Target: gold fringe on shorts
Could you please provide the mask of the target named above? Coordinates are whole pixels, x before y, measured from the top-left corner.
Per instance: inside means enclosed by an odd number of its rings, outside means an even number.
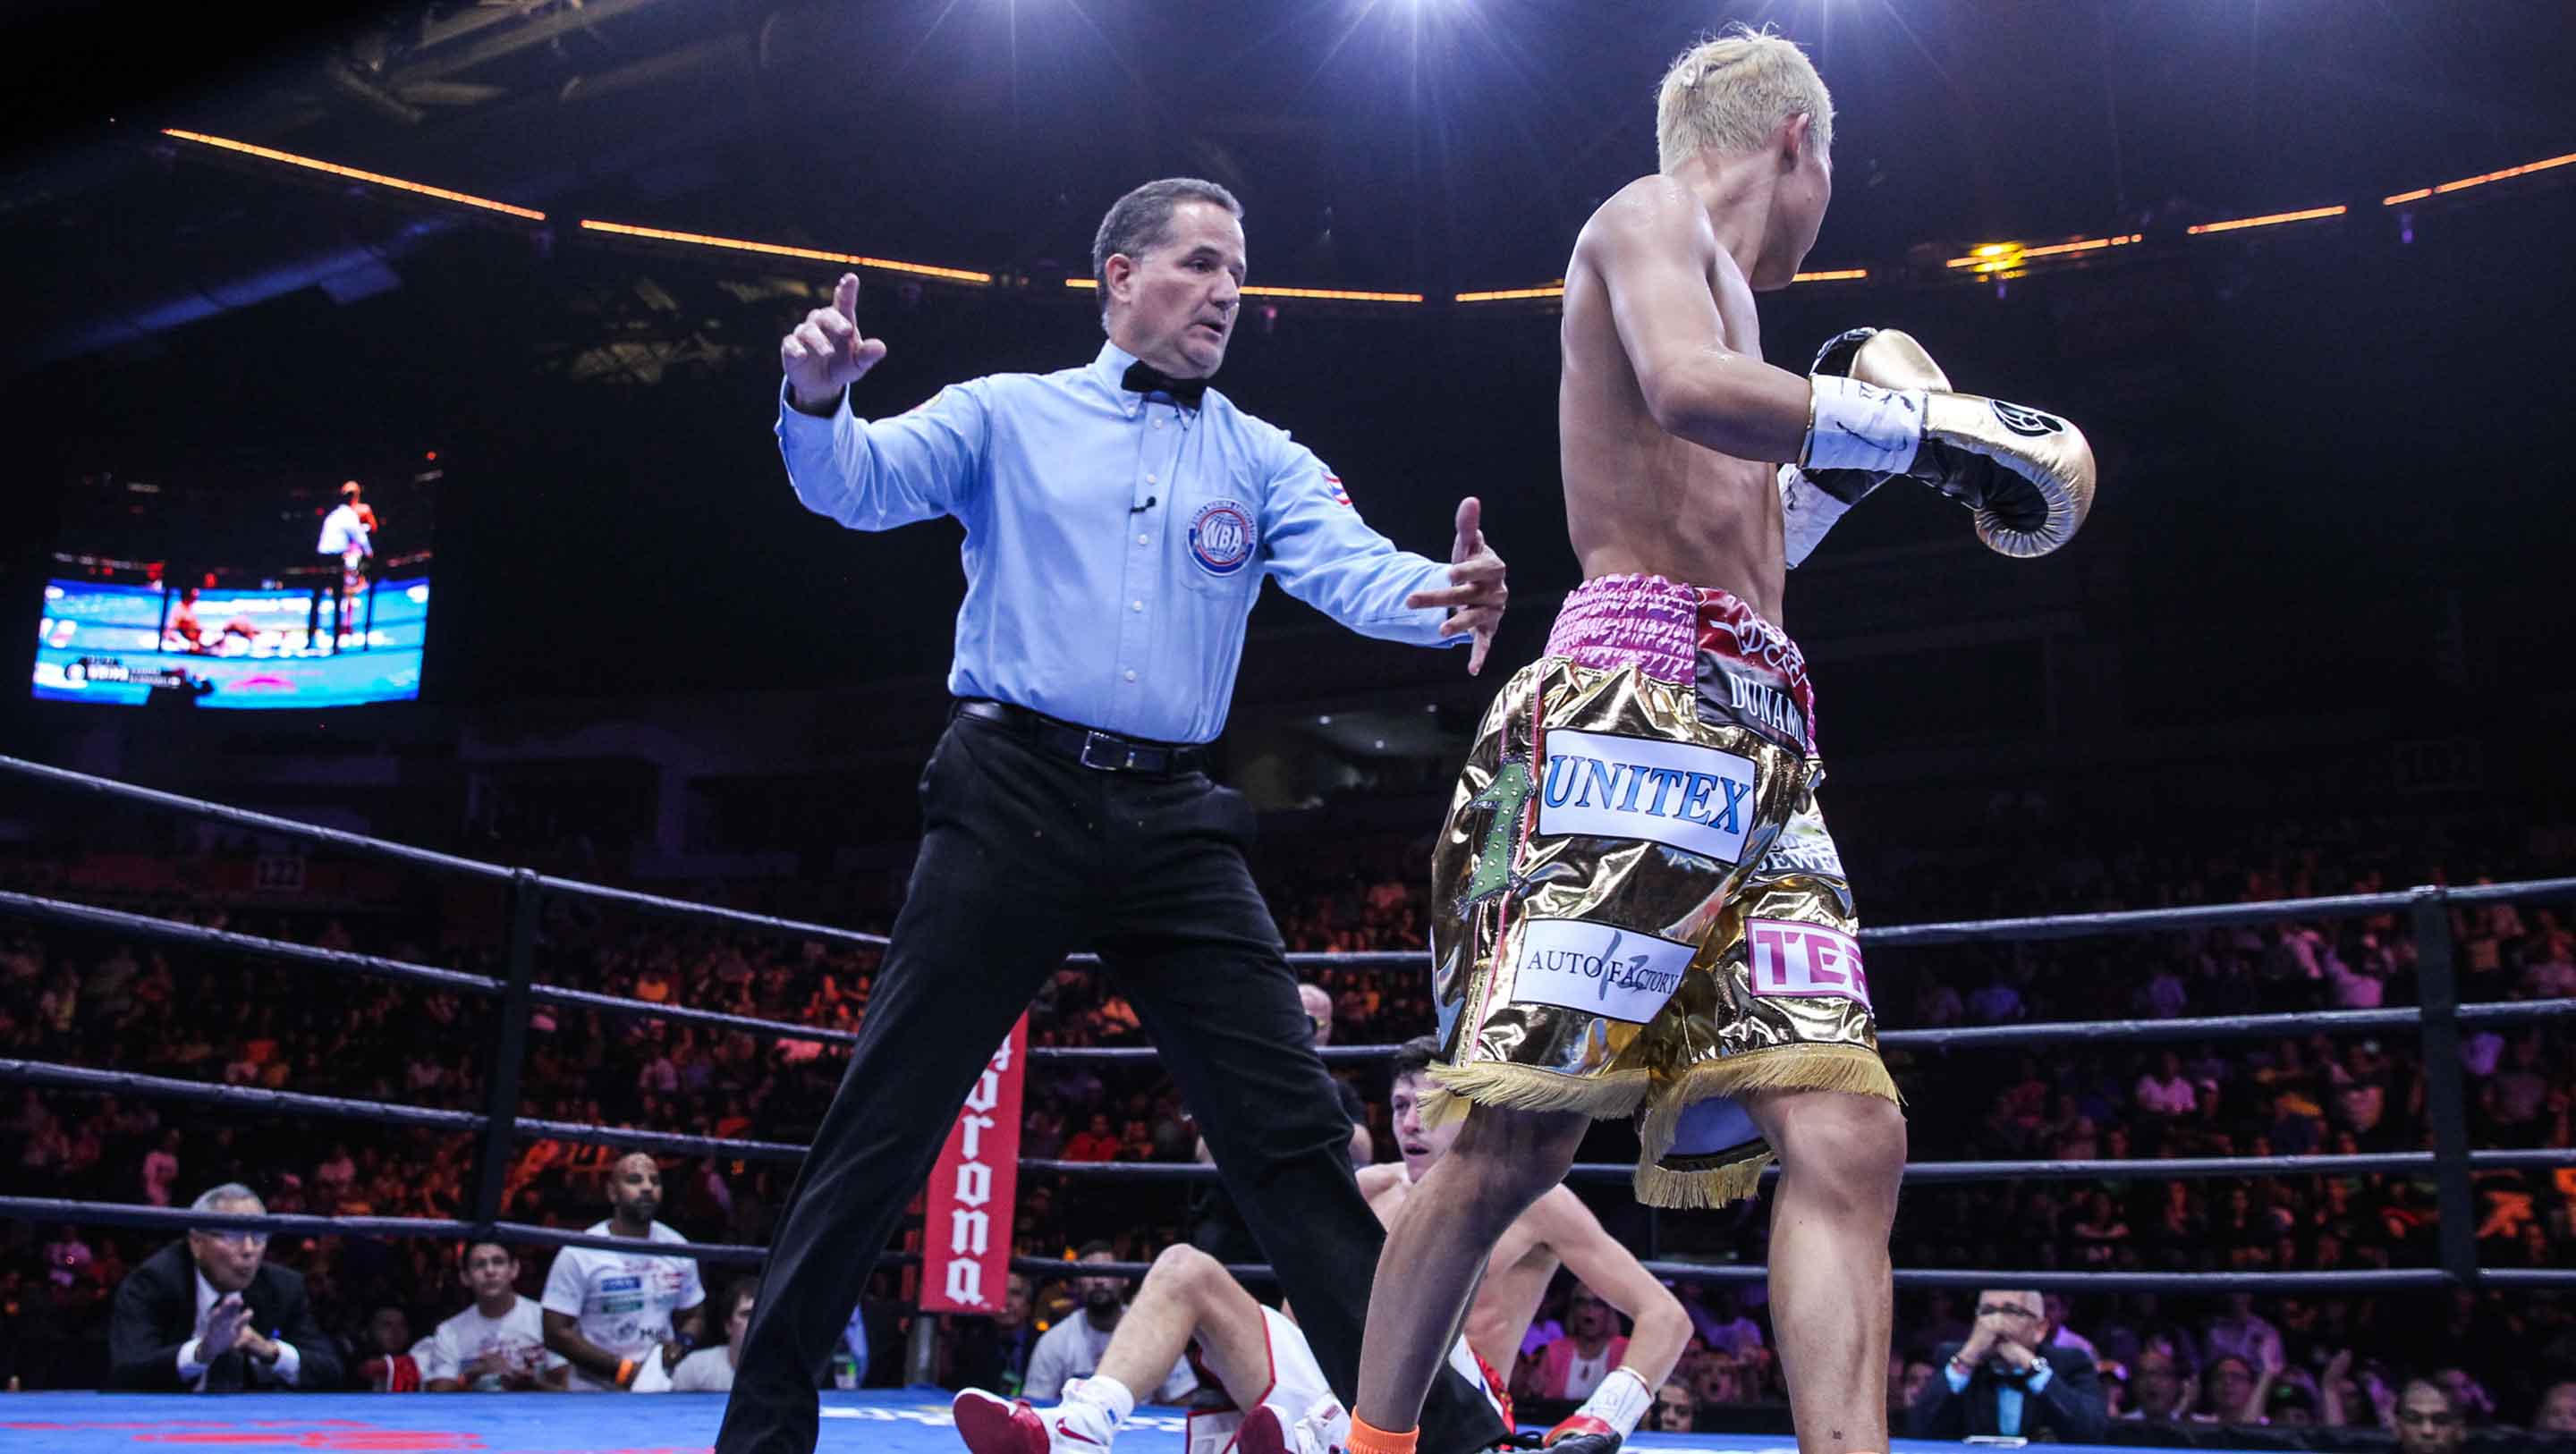
[[[1644,1068],[1577,1076],[1515,1063],[1486,1061],[1460,1065],[1434,1064],[1427,1072],[1440,1088],[1422,1109],[1424,1123],[1435,1127],[1465,1113],[1465,1102],[1514,1110],[1578,1112],[1599,1120],[1634,1115],[1652,1091],[1652,1074]]]
[[[1810,1089],[1872,1096],[1901,1104],[1903,1099],[1875,1048],[1843,1044],[1792,1044],[1744,1053],[1691,1066],[1682,1075],[1659,1086],[1639,1128],[1642,1148],[1633,1187],[1641,1203],[1669,1209],[1713,1209],[1754,1195],[1773,1154],[1767,1143],[1757,1140],[1740,1149],[1707,1156],[1671,1154],[1683,1111],[1702,1100],[1766,1090]]]

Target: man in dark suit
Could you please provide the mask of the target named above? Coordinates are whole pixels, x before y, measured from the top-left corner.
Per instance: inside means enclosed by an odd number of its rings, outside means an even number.
[[[264,1264],[265,1234],[198,1230],[162,1249],[133,1269],[115,1292],[110,1329],[111,1388],[139,1391],[224,1391],[273,1388],[335,1390],[343,1381],[340,1356],[309,1310],[301,1274]],[[209,1190],[192,1202],[192,1210],[242,1214],[262,1214],[265,1205],[246,1186],[230,1183]]]
[[[1906,1433],[1913,1437],[1962,1439],[1972,1436],[2034,1436],[2044,1432],[2069,1443],[2099,1441],[2108,1423],[2107,1402],[2091,1359],[2078,1349],[2053,1343],[2054,1331],[2037,1292],[1987,1290],[1980,1295],[1975,1323],[1966,1342],[1945,1344],[1939,1349],[1940,1365],[1908,1409]]]

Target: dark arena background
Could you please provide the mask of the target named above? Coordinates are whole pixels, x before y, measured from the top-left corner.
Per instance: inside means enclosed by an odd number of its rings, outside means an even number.
[[[1905,328],[1962,384],[2080,420],[2100,459],[2100,497],[2080,537],[2042,560],[1987,552],[1954,505],[1901,480],[1872,496],[1790,580],[1785,614],[1815,678],[1833,824],[1863,911],[1872,993],[1909,1128],[1887,1393],[1902,1448],[1909,1404],[1994,1287],[2044,1294],[2056,1360],[2097,1368],[2111,1445],[2229,1449],[2576,1448],[2576,490],[2567,340],[2576,336],[2576,18],[2532,0],[1780,0],[1759,4],[1275,0],[462,0],[161,15],[45,2],[0,21],[10,115],[0,185],[11,484],[0,571],[12,680],[0,714],[0,1445],[81,1452],[146,1444],[491,1451],[708,1449],[724,1400],[420,1395],[470,1238],[510,1246],[525,1301],[607,1207],[618,1157],[656,1155],[663,1221],[690,1239],[715,1311],[759,1263],[865,1010],[913,858],[963,586],[954,520],[857,534],[799,506],[773,439],[781,335],[856,270],[860,328],[891,348],[853,407],[891,416],[970,376],[1081,365],[1102,342],[1087,249],[1104,209],[1138,181],[1195,174],[1243,199],[1251,282],[1217,388],[1329,460],[1370,526],[1435,557],[1471,493],[1514,586],[1490,665],[1358,637],[1274,589],[1261,597],[1212,772],[1259,812],[1251,866],[1299,973],[1331,1002],[1329,1067],[1360,1107],[1364,1158],[1395,1161],[1386,1048],[1431,1029],[1429,850],[1472,730],[1573,586],[1553,417],[1560,278],[1582,221],[1654,160],[1653,89],[1673,55],[1734,20],[1804,45],[1836,99],[1833,203],[1801,280],[1759,302],[1766,353],[1790,369],[1847,326]],[[1089,1315],[1066,1259],[1099,1242],[1121,1278],[1190,1242],[1276,1292],[1129,1003],[1078,955],[1032,1005],[1001,1316],[923,1311],[945,1225],[915,1212],[886,1249],[824,1397],[824,1449],[957,1450],[948,1402],[1023,1333]],[[1626,1186],[1637,1134],[1602,1121],[1579,1154],[1575,1191],[1685,1304],[1696,1333],[1635,1447],[1788,1448],[1792,1430],[1764,1274],[1769,1211],[1648,1212]],[[106,1393],[119,1286],[189,1228],[267,1231],[266,1262],[302,1274],[335,1381],[283,1397]],[[1564,1416],[1543,1371],[1590,1301],[1560,1273],[1511,1377],[1532,1433]],[[374,558],[345,569],[327,534],[349,480],[381,521]],[[1128,1447],[1182,1449],[1180,1408],[1131,1419]],[[228,1181],[264,1198],[265,1219],[187,1210]]]

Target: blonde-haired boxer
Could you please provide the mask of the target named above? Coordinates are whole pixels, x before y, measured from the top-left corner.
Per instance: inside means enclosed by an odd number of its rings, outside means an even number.
[[[1257,1302],[1213,1259],[1189,1246],[1175,1246],[1158,1257],[1091,1378],[1067,1386],[1062,1404],[1045,1410],[970,1388],[954,1404],[957,1428],[973,1454],[1058,1454],[1105,1449],[1141,1394],[1150,1392],[1194,1343],[1199,1363],[1235,1404],[1235,1410],[1190,1415],[1188,1454],[1227,1454],[1280,1448],[1297,1423],[1314,1427],[1347,1420],[1295,1321]],[[1493,1249],[1461,1336],[1449,1342],[1446,1362],[1484,1387],[1508,1426],[1511,1408],[1502,1382],[1560,1265],[1635,1322],[1624,1361],[1605,1375],[1584,1405],[1547,1436],[1566,1454],[1613,1449],[1634,1427],[1691,1337],[1692,1325],[1680,1304],[1600,1223],[1572,1192],[1560,1184],[1522,1212]],[[1392,1122],[1403,1161],[1361,1170],[1360,1187],[1381,1219],[1393,1218],[1458,1136],[1459,1122],[1429,1126],[1420,1111],[1434,1089],[1427,1077],[1438,1043],[1423,1036],[1400,1047],[1393,1061]]]
[[[2080,434],[2057,416],[1958,392],[1904,335],[1854,333],[1837,340],[1811,376],[1763,364],[1753,293],[1788,285],[1817,234],[1831,190],[1832,101],[1808,59],[1786,39],[1738,30],[1681,55],[1659,91],[1660,171],[1621,188],[1587,222],[1565,271],[1558,405],[1568,527],[1586,579],[1567,599],[1543,656],[1507,682],[1478,730],[1434,854],[1434,969],[1444,1057],[1432,1072],[1465,1129],[1390,1226],[1369,1308],[1354,1421],[1289,1429],[1294,1447],[1412,1454],[1420,1401],[1496,1240],[1561,1179],[1592,1118],[1641,1116],[1640,1197],[1655,1206],[1712,1206],[1751,1195],[1775,1154],[1783,1166],[1771,1228],[1770,1295],[1801,1449],[1887,1449],[1884,1364],[1891,1319],[1887,1239],[1906,1150],[1894,1085],[1880,1060],[1850,890],[1817,806],[1816,702],[1802,654],[1778,625],[1786,576],[1843,510],[1888,476],[1908,474],[1968,504],[1988,545],[2011,555],[2041,554],[2071,537],[2090,505],[2094,465]]]

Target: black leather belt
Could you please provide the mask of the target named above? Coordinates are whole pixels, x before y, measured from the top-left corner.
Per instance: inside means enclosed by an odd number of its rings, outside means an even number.
[[[1137,739],[1061,721],[1013,704],[984,699],[960,699],[953,713],[1000,727],[1041,750],[1092,770],[1166,776],[1205,772],[1209,752],[1204,746],[1170,744]]]

